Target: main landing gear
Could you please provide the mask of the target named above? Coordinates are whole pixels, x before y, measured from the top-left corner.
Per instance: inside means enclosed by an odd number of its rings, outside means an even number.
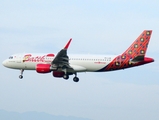
[[[21,80],[23,78],[23,74],[24,70],[22,68],[21,71],[21,75],[20,73],[19,77]]]
[[[79,78],[77,77],[77,73],[75,73],[75,77],[73,79],[74,82],[79,82]]]
[[[66,74],[62,77],[66,80],[70,79],[69,78],[69,75]]]
[[[78,78],[76,73],[75,72],[75,77],[73,79],[74,82],[79,82],[79,78]],[[64,74],[63,78],[66,80],[70,79],[69,78],[69,75],[68,74]]]
[[[79,78],[75,76],[73,79],[74,82],[79,82]]]
[[[77,73],[75,73],[75,77],[73,79],[74,82],[79,82],[79,78],[77,77]]]

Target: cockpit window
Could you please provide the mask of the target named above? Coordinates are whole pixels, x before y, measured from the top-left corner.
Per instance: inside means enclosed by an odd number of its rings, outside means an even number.
[[[10,56],[9,59],[13,59],[13,56]]]

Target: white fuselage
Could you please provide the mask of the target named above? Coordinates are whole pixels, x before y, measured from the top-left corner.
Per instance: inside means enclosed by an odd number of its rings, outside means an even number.
[[[87,72],[85,71],[92,72],[97,71],[103,68],[109,64],[109,63],[113,61],[113,59],[117,56],[107,55],[91,55],[87,54],[89,55],[69,55],[69,63],[72,68],[77,72]],[[25,53],[26,54],[15,54],[13,55],[3,62],[3,65],[9,68],[15,69],[32,70],[36,70],[36,65],[39,64],[51,64],[51,63],[54,59],[56,55],[52,54],[55,56],[46,56],[49,54],[37,54],[33,53],[29,54]]]

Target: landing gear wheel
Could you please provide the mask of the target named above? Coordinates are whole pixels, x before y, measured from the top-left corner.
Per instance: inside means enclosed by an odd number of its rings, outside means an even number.
[[[21,75],[18,77],[21,79],[24,77]]]
[[[66,80],[70,79],[69,78],[69,75],[66,75],[66,74],[62,77]]]
[[[78,77],[74,77],[73,80],[75,82],[79,82],[79,78]]]

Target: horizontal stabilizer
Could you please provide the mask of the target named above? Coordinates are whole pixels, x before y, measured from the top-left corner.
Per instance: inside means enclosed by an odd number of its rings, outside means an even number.
[[[144,55],[139,55],[141,56],[136,56],[135,58],[130,61],[132,62],[139,62],[144,61]]]

